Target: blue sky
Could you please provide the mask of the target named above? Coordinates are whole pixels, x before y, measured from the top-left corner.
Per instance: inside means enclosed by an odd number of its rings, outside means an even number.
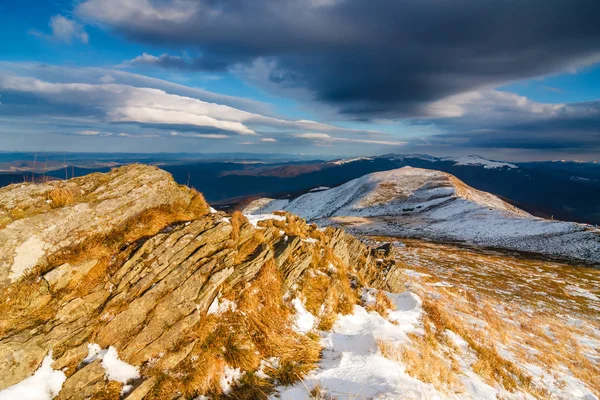
[[[5,3],[0,18],[0,151],[221,152],[283,153],[350,156],[400,152],[421,152],[436,155],[476,154],[505,160],[562,159],[598,160],[600,151],[600,30],[592,17],[598,10],[597,1],[531,0],[515,13],[513,1],[501,0],[493,7],[474,0],[460,0],[449,4],[431,0],[383,0],[374,4],[360,0],[283,0],[275,6],[266,0],[249,3],[238,0],[121,0],[37,1]]]

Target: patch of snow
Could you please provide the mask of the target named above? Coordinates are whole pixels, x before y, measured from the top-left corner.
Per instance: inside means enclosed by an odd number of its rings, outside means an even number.
[[[296,332],[300,333],[305,334],[311,331],[315,324],[315,318],[305,307],[303,303],[300,299],[296,298],[291,301],[291,302],[296,312],[295,317],[294,325],[293,327]]]
[[[211,304],[207,312],[210,316],[211,314],[220,315],[228,311],[235,311],[237,308],[237,304],[233,301],[226,299],[222,299],[220,302],[218,295]]]
[[[327,186],[319,186],[310,190],[309,192],[317,192],[327,190],[331,188]]]
[[[327,267],[328,272],[331,273],[335,273],[337,272],[337,268],[331,263],[329,263]]]
[[[66,379],[66,375],[61,371],[56,371],[52,369],[51,365],[53,361],[52,356],[52,351],[43,360],[42,364],[33,375],[14,385],[0,391],[0,400],[50,400],[57,396],[61,389]]]
[[[305,238],[307,239],[302,239],[302,242],[313,244],[317,243],[318,241],[317,239],[311,238]]]
[[[88,344],[88,354],[83,360],[83,364],[88,364],[98,359],[99,359],[108,379],[112,381],[116,381],[125,384],[131,380],[137,379],[140,377],[139,368],[131,365],[119,359],[117,350],[112,346],[107,347],[109,348],[103,350],[98,344],[92,343],[94,344]]]
[[[224,394],[228,394],[231,392],[232,386],[236,384],[240,380],[242,376],[242,372],[239,367],[234,369],[228,366],[226,366],[224,370],[223,374],[220,379],[220,387]]]
[[[246,214],[271,213],[275,211],[282,210],[289,202],[289,200],[283,199],[259,198],[261,199],[254,200],[243,209],[243,213]]]
[[[594,294],[587,290],[575,285],[569,285],[565,288],[567,289],[569,294],[573,296],[577,296],[586,298],[590,300],[599,301],[600,301],[600,298]]]
[[[333,161],[330,164],[341,165],[358,161],[369,161],[373,160],[373,158],[367,157],[355,157],[357,158],[345,159]]]
[[[366,398],[389,399],[403,398],[418,399],[432,399],[444,397],[430,385],[409,376],[405,371],[404,366],[381,355],[377,345],[377,339],[398,343],[402,343],[408,340],[407,334],[416,330],[421,311],[420,302],[413,294],[390,295],[400,309],[396,313],[396,319],[403,322],[397,326],[374,312],[369,314],[362,306],[355,306],[353,314],[339,317],[331,332],[322,332],[323,357],[318,369],[308,374],[301,383],[290,387],[281,387],[277,396],[283,400],[295,400],[309,398],[308,391],[319,385],[328,393],[339,398]]]
[[[433,284],[432,285],[432,286],[437,287],[452,287],[455,286],[447,282],[443,281],[440,281]]]
[[[213,213],[217,213],[218,211],[212,207],[210,206],[209,205],[210,212]]]
[[[494,161],[485,159],[479,156],[474,155],[464,156],[465,157],[444,159],[448,161],[453,161],[457,162],[453,165],[476,166],[482,166],[486,169],[490,169],[501,168],[506,167],[511,169],[518,168],[516,165],[504,162]]]
[[[102,361],[102,366],[104,369],[109,380],[116,381],[124,384],[131,380],[137,379],[140,377],[138,368],[127,363],[119,359],[117,351],[113,346],[110,346],[104,355]]]
[[[258,222],[271,219],[273,220],[284,221],[286,220],[286,217],[284,216],[272,214],[260,214],[256,215],[250,214],[245,214],[246,217],[252,225],[256,228],[261,228],[258,226]]]

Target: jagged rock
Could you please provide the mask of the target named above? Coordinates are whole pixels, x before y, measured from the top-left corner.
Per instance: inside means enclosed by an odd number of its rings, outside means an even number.
[[[115,347],[121,360],[140,368],[158,359],[164,372],[189,362],[196,343],[191,332],[201,328],[207,319],[207,310],[220,294],[241,292],[269,265],[275,266],[282,278],[282,294],[301,279],[306,270],[318,262],[327,249],[351,271],[362,270],[373,282],[381,278],[370,262],[370,250],[358,240],[338,229],[329,228],[323,233],[292,216],[286,216],[294,225],[293,229],[268,222],[256,229],[243,218],[234,221],[223,213],[187,213],[189,221],[164,220],[159,232],[127,240],[128,231],[116,239],[110,236],[101,240],[102,253],[79,251],[79,247],[86,249],[87,242],[120,227],[137,227],[139,214],[160,205],[185,208],[194,201],[194,192],[176,184],[170,175],[156,168],[137,165],[117,169],[105,175],[97,174],[60,183],[8,187],[0,191],[0,205],[3,209],[42,207],[38,212],[14,221],[0,230],[0,278],[5,302],[0,307],[0,390],[16,383],[32,374],[51,349],[55,357],[54,368],[65,369],[68,377],[60,394],[60,399],[87,398],[106,389],[108,382],[98,361],[85,365],[81,364],[90,343],[96,343],[102,348]],[[46,193],[58,184],[82,192],[77,202],[62,208],[46,207]],[[157,377],[143,374],[128,395],[127,399],[142,399],[152,393]],[[33,272],[21,277],[14,272],[28,269]],[[72,256],[69,251],[77,254],[74,262],[61,262]]]
[[[58,267],[43,275],[43,277],[48,283],[51,291],[58,291],[67,287],[68,283],[75,281],[84,277],[99,261],[93,259],[75,266],[66,263]]]
[[[71,246],[94,235],[106,233],[143,211],[162,205],[173,205],[177,203],[189,205],[195,193],[178,185],[165,171],[149,166],[134,165],[116,169],[107,174],[93,174],[63,182],[33,183],[13,185],[0,189],[0,217],[7,218],[14,215],[0,232],[0,287],[14,281],[31,269],[47,261],[48,255],[66,247]],[[51,192],[59,188],[69,191],[70,200],[67,205],[60,207],[52,204]]]
[[[101,360],[96,360],[91,363],[82,367],[67,380],[57,398],[57,400],[82,400],[87,398],[102,390],[105,386],[105,371],[101,364]]]
[[[382,259],[391,257],[393,254],[393,247],[391,243],[386,243],[372,250],[374,256]]]

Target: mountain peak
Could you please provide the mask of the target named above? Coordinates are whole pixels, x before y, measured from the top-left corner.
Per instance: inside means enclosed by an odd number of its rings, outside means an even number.
[[[441,240],[464,241],[474,244],[573,258],[596,263],[600,262],[600,243],[597,232],[593,232],[583,225],[567,222],[545,220],[535,217],[491,194],[471,187],[452,175],[441,171],[410,167],[403,168],[369,174],[328,190],[306,194],[292,200],[269,200],[261,199],[249,205],[247,210],[254,212],[268,212],[279,209],[293,213],[320,224],[342,226],[354,233],[363,235],[420,236]]]

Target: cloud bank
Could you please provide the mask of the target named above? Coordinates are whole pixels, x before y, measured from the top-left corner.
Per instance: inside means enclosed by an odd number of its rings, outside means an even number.
[[[143,55],[137,61],[165,67],[207,70],[223,70],[234,67],[239,71],[248,70],[250,74],[258,61],[269,68],[263,82],[266,87],[274,85],[283,89],[305,89],[312,100],[333,106],[338,112],[351,118],[390,118],[430,116],[430,103],[463,93],[476,91],[513,81],[576,68],[600,61],[600,25],[597,20],[600,4],[597,0],[500,0],[493,2],[477,0],[383,0],[372,2],[361,0],[314,1],[306,0],[257,1],[233,0],[187,0],[165,1],[135,0],[85,0],[76,7],[75,14],[90,22],[102,24],[136,41],[157,45],[199,49],[199,56],[191,61],[168,55],[157,56]]]

